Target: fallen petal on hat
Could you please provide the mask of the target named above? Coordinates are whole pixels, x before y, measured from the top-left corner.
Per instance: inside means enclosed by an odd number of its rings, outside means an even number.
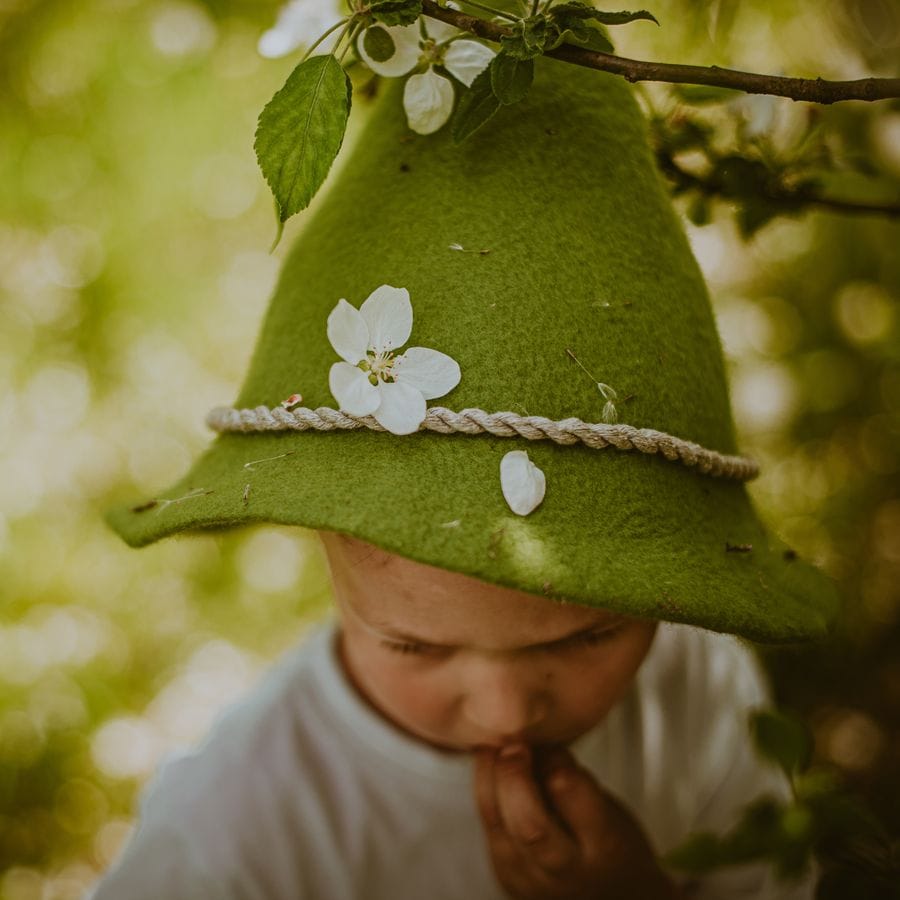
[[[420,134],[427,135],[439,130],[448,120],[452,112],[455,95],[451,81],[429,69],[425,73],[413,75],[407,80],[404,90],[403,102],[410,128]]]
[[[387,285],[382,285],[374,290],[361,306],[359,312],[367,327],[368,348],[380,353],[399,349],[409,338],[412,330],[413,314],[408,291],[404,288],[397,288]]]
[[[494,51],[486,46],[475,41],[465,40],[454,41],[447,49],[444,58],[444,65],[455,77],[469,88],[475,79],[491,62],[495,55]]]
[[[329,374],[329,387],[341,410],[354,416],[365,416],[374,413],[382,400],[377,386],[371,383],[365,371],[344,361],[332,365]]]
[[[395,49],[394,54],[386,60],[381,61],[373,60],[365,50],[363,38],[364,33],[360,35],[357,44],[357,50],[361,59],[377,74],[387,77],[398,77],[406,74],[412,70],[418,62],[420,54],[419,31],[419,26],[417,22],[404,26],[394,26],[385,28],[393,41]]]
[[[394,362],[393,372],[395,381],[412,387],[419,391],[426,400],[441,397],[457,386],[461,378],[460,367],[454,359],[446,354],[429,348],[411,347]]]
[[[521,516],[529,515],[543,500],[546,486],[545,474],[530,461],[526,451],[509,451],[502,459],[500,465],[501,488],[507,503],[512,511]]]
[[[421,392],[412,387],[401,382],[380,383],[377,388],[381,403],[372,415],[386,429],[396,435],[406,435],[416,432],[426,416],[426,402]]]
[[[369,328],[361,312],[351,305],[345,299],[341,299],[329,315],[327,322],[327,336],[334,350],[349,364],[355,365],[365,358],[370,345]]]

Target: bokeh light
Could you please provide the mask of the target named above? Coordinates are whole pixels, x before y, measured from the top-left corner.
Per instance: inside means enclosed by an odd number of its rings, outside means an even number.
[[[235,398],[284,253],[309,216],[292,219],[277,251],[271,198],[256,165],[252,146],[256,115],[299,58],[262,59],[256,45],[276,18],[278,2],[119,0],[0,2],[0,598],[0,897],[7,900],[77,899],[117,855],[133,826],[138,794],[162,759],[196,745],[224,707],[246,695],[276,657],[300,641],[329,606],[326,562],[314,536],[298,529],[264,528],[164,542],[136,553],[124,547],[102,522],[103,511],[119,501],[151,495],[180,476],[210,439],[202,419],[209,408]],[[894,831],[900,830],[900,337],[900,224],[880,217],[811,212],[775,219],[745,242],[727,204],[719,204],[707,225],[685,227],[711,290],[726,356],[742,450],[762,461],[762,475],[750,490],[763,515],[803,557],[821,563],[840,583],[847,601],[837,637],[821,647],[766,654],[778,699],[803,713],[815,731],[817,757],[841,770]],[[698,5],[681,0],[648,4],[663,25],[617,32],[618,51],[635,57],[832,77],[895,75],[900,22],[885,3],[777,4],[764,0]],[[867,161],[894,190],[900,177],[900,113],[886,105],[843,104],[815,112],[856,186]],[[809,125],[809,105],[744,98],[710,111],[782,149]],[[366,103],[355,98],[348,145],[365,116]],[[668,103],[669,88],[643,87],[645,102]]]

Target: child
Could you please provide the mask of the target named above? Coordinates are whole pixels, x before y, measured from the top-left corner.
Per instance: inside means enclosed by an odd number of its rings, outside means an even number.
[[[777,886],[764,866],[745,866],[690,884],[663,868],[659,857],[699,829],[724,833],[759,794],[787,792],[782,777],[755,758],[747,736],[747,714],[767,699],[750,652],[722,631],[775,642],[821,635],[834,606],[830,585],[760,526],[743,486],[755,465],[736,455],[721,356],[705,288],[653,167],[639,113],[624,82],[541,59],[531,93],[459,146],[443,132],[410,141],[396,90],[385,90],[356,149],[287,262],[236,409],[214,411],[210,423],[224,433],[183,482],[163,497],[114,514],[112,522],[136,546],[184,529],[270,521],[319,529],[332,571],[338,619],[281,663],[255,694],[224,717],[201,749],[164,767],[148,795],[134,840],[96,891],[95,900],[159,898],[426,898],[809,897],[812,885]],[[298,408],[298,389],[312,405],[331,401],[341,410]],[[426,402],[444,397],[455,412]]]

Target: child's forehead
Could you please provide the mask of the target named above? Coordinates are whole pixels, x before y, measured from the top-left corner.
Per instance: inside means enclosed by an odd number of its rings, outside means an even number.
[[[482,581],[454,572],[429,566],[397,556],[358,541],[340,539],[326,543],[338,583],[340,607],[345,615],[353,616],[361,625],[389,636],[410,638],[437,643],[495,642],[512,645],[536,644],[558,640],[585,629],[609,626],[625,621],[626,617],[608,610],[562,603]]]

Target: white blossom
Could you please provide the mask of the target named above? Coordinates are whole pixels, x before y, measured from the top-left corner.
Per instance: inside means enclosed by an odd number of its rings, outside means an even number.
[[[396,351],[409,340],[412,328],[413,314],[408,290],[383,284],[374,290],[358,310],[342,298],[328,316],[327,335],[333,348],[343,360],[332,365],[329,375],[330,388],[342,411],[357,416],[371,415],[388,431],[400,435],[416,432],[426,416],[426,400],[443,396],[458,384],[461,376],[458,364],[448,355],[428,348],[412,347],[399,356]]]
[[[343,18],[338,0],[292,0],[280,9],[276,24],[261,36],[258,43],[258,51],[263,57],[274,58],[285,56],[300,47],[309,47],[332,26]],[[329,53],[334,46],[341,31],[337,29],[318,46],[322,53]]]
[[[500,477],[502,493],[511,510],[518,515],[527,516],[543,501],[546,487],[545,474],[529,458],[527,452],[519,450],[506,453],[500,462]]]
[[[435,65],[440,65],[468,88],[495,56],[495,52],[479,42],[465,39],[449,40],[459,31],[445,23],[429,20],[427,27],[427,38],[422,38],[419,22],[407,26],[379,27],[384,29],[393,41],[394,53],[383,62],[374,59],[366,52],[363,35],[358,39],[357,48],[361,59],[376,73],[388,77],[401,77],[424,65],[424,70],[410,76],[405,86],[403,101],[410,128],[420,134],[430,134],[441,128],[451,116],[456,93],[452,81],[433,69]]]

